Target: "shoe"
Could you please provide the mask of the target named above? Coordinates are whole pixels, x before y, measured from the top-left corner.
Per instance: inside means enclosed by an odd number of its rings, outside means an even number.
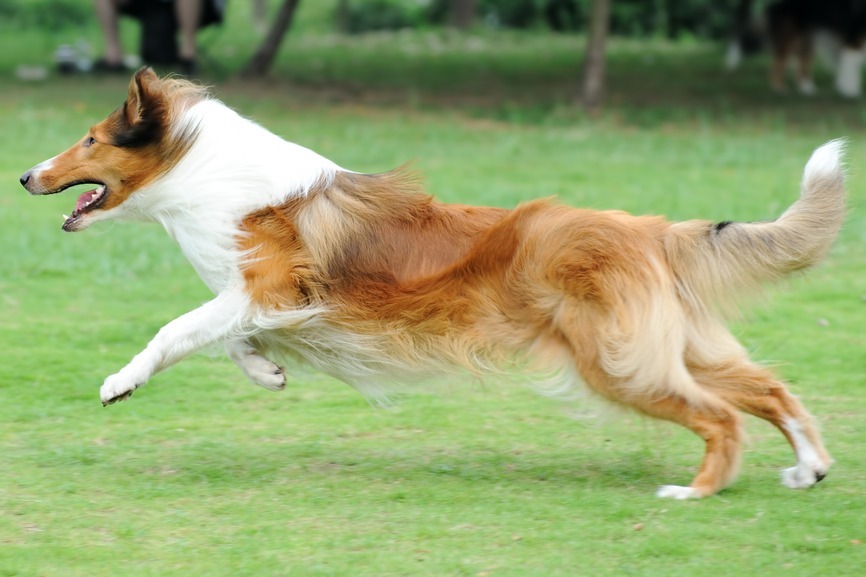
[[[193,78],[197,75],[198,71],[197,63],[195,59],[191,59],[181,58],[178,63],[179,71],[180,74],[188,78]]]
[[[92,71],[99,74],[126,74],[127,70],[125,66],[122,62],[115,63],[107,61],[105,58],[99,58],[93,64]]]

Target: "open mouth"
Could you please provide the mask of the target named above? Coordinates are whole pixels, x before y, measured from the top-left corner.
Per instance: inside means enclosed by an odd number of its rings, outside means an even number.
[[[107,187],[102,183],[96,188],[88,191],[81,194],[78,198],[74,209],[71,215],[63,215],[64,219],[63,230],[68,231],[73,231],[77,229],[77,225],[84,214],[97,208],[102,205],[107,196]]]

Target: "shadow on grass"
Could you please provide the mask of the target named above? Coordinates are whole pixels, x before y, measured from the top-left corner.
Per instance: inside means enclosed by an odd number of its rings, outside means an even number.
[[[114,459],[103,453],[101,464],[125,471],[125,477],[151,487],[160,485],[167,490],[172,486],[257,487],[263,485],[355,485],[362,487],[397,484],[429,487],[442,485],[481,488],[506,484],[516,489],[576,490],[604,487],[610,489],[646,488],[669,481],[662,458],[643,450],[618,451],[615,455],[597,453],[528,453],[516,455],[505,452],[466,450],[459,455],[436,448],[418,446],[398,452],[368,448],[356,449],[313,443],[274,446],[249,444],[239,445],[215,441],[197,443],[151,456],[138,454],[135,459]],[[688,482],[689,471],[681,471],[682,482]],[[93,454],[83,458],[89,464],[95,463]]]

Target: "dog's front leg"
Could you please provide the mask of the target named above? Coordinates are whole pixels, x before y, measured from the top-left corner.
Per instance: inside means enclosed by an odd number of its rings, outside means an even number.
[[[99,391],[104,406],[126,398],[137,388],[142,385],[155,374],[203,347],[220,342],[246,329],[249,301],[245,294],[234,290],[222,293],[204,305],[179,317],[162,328],[142,352],[135,356],[130,363],[117,373],[107,378]]]

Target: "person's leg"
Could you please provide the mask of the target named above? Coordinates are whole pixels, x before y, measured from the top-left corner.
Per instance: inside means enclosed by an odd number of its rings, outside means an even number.
[[[176,0],[175,3],[177,20],[180,32],[180,43],[179,56],[183,64],[194,63],[197,56],[196,35],[200,25],[202,9],[202,0]]]
[[[94,0],[95,9],[99,23],[103,33],[105,45],[105,53],[102,61],[109,66],[122,66],[123,55],[119,37],[118,18],[118,8],[115,0]]]

